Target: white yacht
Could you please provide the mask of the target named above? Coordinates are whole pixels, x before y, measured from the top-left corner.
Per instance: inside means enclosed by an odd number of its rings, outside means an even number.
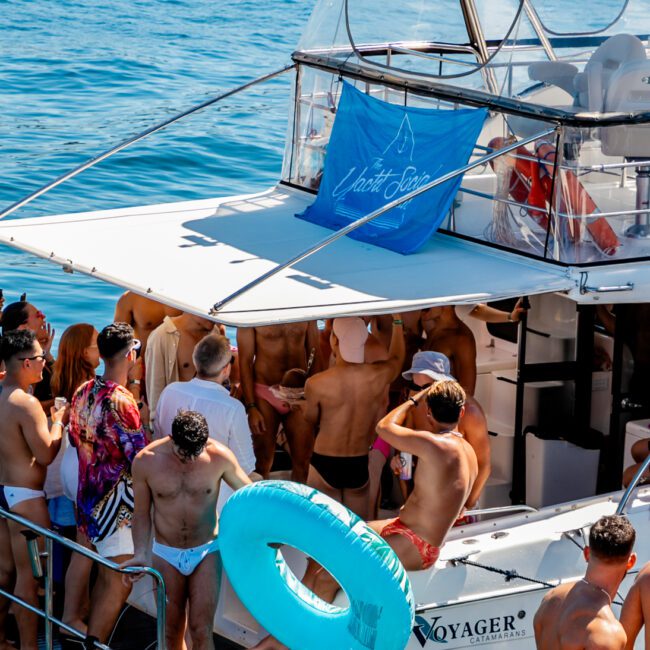
[[[410,574],[417,608],[408,650],[436,647],[534,648],[532,617],[549,587],[584,575],[582,552],[590,525],[604,514],[626,511],[638,531],[639,566],[648,561],[650,489],[621,492],[622,469],[632,464],[630,445],[650,434],[647,408],[637,398],[644,363],[639,333],[650,329],[641,319],[650,297],[650,18],[643,0],[605,2],[594,16],[589,2],[564,3],[535,0],[418,0],[378,5],[370,0],[318,0],[289,66],[236,90],[287,72],[294,80],[283,173],[276,186],[259,194],[89,212],[0,221],[0,242],[44,258],[68,271],[84,273],[183,309],[237,327],[353,315],[393,313],[438,305],[464,305],[530,295],[531,308],[523,324],[504,333],[469,320],[478,342],[477,397],[487,412],[491,435],[493,472],[479,505],[491,518],[453,530],[434,568]],[[363,213],[342,209],[337,230],[295,216],[308,210],[327,183],[334,159],[347,153],[327,148],[337,132],[343,93],[359,93],[374,105],[410,107],[424,113],[482,112],[479,128],[463,160],[451,170],[407,169],[415,153],[434,145],[417,140],[406,123],[388,138],[399,151],[410,150],[402,168],[379,169],[352,179],[367,192],[382,186],[381,173],[398,173],[400,189]],[[214,631],[248,648],[265,633],[224,582]],[[435,224],[408,255],[383,245],[402,226],[406,205],[419,201],[418,224]],[[3,218],[37,196],[152,132],[194,111],[188,111],[88,162],[0,213]],[[597,328],[596,310],[615,304],[616,331]],[[373,139],[379,134],[361,114],[354,137]],[[429,192],[452,187],[454,192],[422,209]],[[143,581],[132,599],[152,612]],[[351,160],[347,173],[367,171],[362,160]],[[566,32],[566,25],[584,25],[584,31]],[[623,582],[618,606],[634,576]],[[595,349],[606,362],[594,366]],[[365,228],[371,237],[350,238]],[[141,255],[144,240],[153,254]]]

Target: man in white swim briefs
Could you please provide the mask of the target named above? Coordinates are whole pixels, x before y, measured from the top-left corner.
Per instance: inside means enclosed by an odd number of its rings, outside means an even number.
[[[214,650],[212,628],[219,590],[221,565],[218,553],[218,518],[216,509],[221,479],[235,490],[252,483],[229,448],[209,438],[208,424],[204,416],[194,411],[180,411],[173,420],[170,435],[149,445],[138,454],[133,465],[133,476],[135,496],[135,514],[133,522],[135,556],[121,566],[141,566],[147,564],[147,553],[153,520],[153,538],[152,557],[153,567],[162,573],[167,589],[166,638],[168,650],[181,650],[187,621],[193,650]]]
[[[52,412],[52,427],[48,428],[47,418],[38,400],[30,392],[30,386],[41,381],[45,362],[45,354],[32,330],[25,329],[7,332],[0,341],[0,358],[6,365],[6,376],[0,388],[0,421],[3,425],[0,440],[0,480],[8,508],[13,512],[32,521],[45,528],[51,526],[43,488],[47,466],[53,461],[60,447],[65,408]],[[38,584],[33,576],[26,543],[21,531],[25,528],[17,523],[9,522],[11,549],[7,548],[7,535],[0,532],[0,553],[2,564],[13,555],[16,567],[16,581],[14,595],[38,607]],[[22,607],[15,607],[22,650],[37,650],[37,616]]]

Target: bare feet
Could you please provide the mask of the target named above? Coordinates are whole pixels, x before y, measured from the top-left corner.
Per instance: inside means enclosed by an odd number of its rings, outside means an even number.
[[[289,648],[281,643],[276,639],[270,635],[266,637],[250,650],[289,650]]]

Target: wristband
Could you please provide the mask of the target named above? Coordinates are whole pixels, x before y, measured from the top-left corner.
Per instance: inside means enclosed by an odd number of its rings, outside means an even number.
[[[418,406],[418,402],[415,398],[411,397],[408,397],[409,401],[411,401],[413,405],[417,407]]]
[[[132,379],[128,381],[129,386],[130,385],[141,385],[141,380],[137,379]]]
[[[514,322],[514,319],[512,317],[512,312],[511,312],[507,314],[507,322]]]
[[[397,319],[393,320],[393,325],[403,325],[403,320],[401,319]]]
[[[245,406],[245,410],[247,413],[250,409],[255,408],[259,410],[257,405],[255,402],[251,402]]]
[[[62,421],[52,421],[52,425],[50,426],[55,427],[53,426],[58,425],[64,428],[64,425]]]

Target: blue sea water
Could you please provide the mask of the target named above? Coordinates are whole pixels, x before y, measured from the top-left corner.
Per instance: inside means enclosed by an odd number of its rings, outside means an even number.
[[[288,64],[312,7],[311,0],[225,1],[191,0],[6,0],[0,2],[1,73],[0,98],[0,206],[5,207],[82,162],[158,122],[255,77]],[[285,75],[209,108],[146,139],[49,192],[15,214],[24,217],[202,198],[260,190],[271,186],[280,176],[290,94],[290,75]],[[0,245],[0,284],[8,304],[27,291],[28,299],[45,312],[59,335],[70,323],[87,321],[99,328],[110,322],[120,289],[79,274],[66,275],[57,266]],[[142,256],[158,254],[142,241]]]
[[[0,206],[5,207],[89,158],[180,111],[290,62],[290,57],[307,22],[315,0],[0,0]],[[211,107],[142,141],[39,198],[15,214],[18,218],[236,194],[268,188],[279,178],[290,97],[290,74]],[[120,289],[80,275],[68,276],[56,266],[0,245],[0,285],[9,303],[27,291],[28,299],[44,311],[59,334],[72,322],[88,321],[99,328],[110,322]],[[592,23],[608,17],[621,1],[599,0],[589,3]],[[515,0],[488,0],[486,16],[512,15]],[[417,13],[429,0],[408,0],[404,6]],[[430,5],[446,4],[458,11],[456,0],[438,0]],[[362,11],[362,24],[382,12]],[[142,256],[159,254],[142,241]],[[548,0],[539,6],[564,6],[565,0]],[[645,0],[631,0],[639,17]],[[366,7],[369,0],[359,0],[355,6]],[[438,14],[435,31],[442,30]]]

